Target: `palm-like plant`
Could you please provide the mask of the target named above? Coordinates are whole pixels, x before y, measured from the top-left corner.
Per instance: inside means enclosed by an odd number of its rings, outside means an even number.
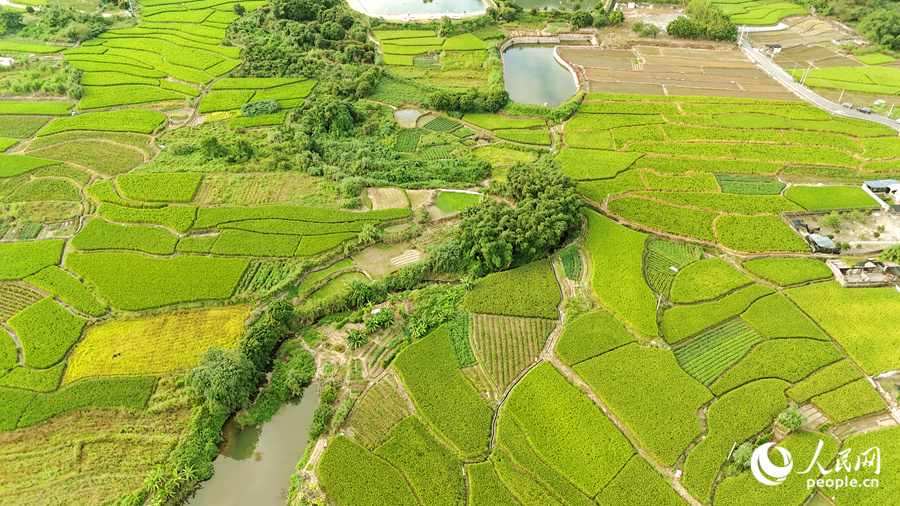
[[[348,346],[351,350],[355,350],[360,348],[365,345],[369,341],[366,335],[363,331],[356,329],[348,329],[345,338]]]

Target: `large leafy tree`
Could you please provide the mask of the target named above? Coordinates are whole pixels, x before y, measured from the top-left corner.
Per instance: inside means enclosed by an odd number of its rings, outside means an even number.
[[[435,254],[435,267],[461,267],[461,262],[453,262],[441,257],[457,255],[469,260],[471,266],[480,274],[503,269],[529,262],[543,255],[559,244],[562,239],[580,223],[581,217],[579,212],[582,202],[575,193],[575,184],[554,165],[543,163],[514,166],[508,173],[507,194],[516,204],[515,208],[504,201],[491,200],[474,209],[462,220],[456,239]]]
[[[193,393],[206,399],[226,412],[230,412],[238,408],[247,407],[250,395],[256,390],[256,370],[252,362],[240,351],[215,348],[208,348],[201,356],[198,366],[188,372],[186,378],[188,386]]]
[[[878,9],[865,18],[859,25],[860,31],[872,42],[894,50],[900,49],[900,13],[894,10],[886,9]]]

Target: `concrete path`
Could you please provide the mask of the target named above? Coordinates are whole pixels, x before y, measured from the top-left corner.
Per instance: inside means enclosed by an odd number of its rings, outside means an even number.
[[[802,85],[794,81],[793,77],[751,45],[745,38],[740,45],[750,59],[785,86],[812,104],[836,116],[862,120],[876,123],[887,126],[900,132],[900,124],[892,120],[872,114],[864,114],[852,109],[845,108],[838,104],[829,101]]]

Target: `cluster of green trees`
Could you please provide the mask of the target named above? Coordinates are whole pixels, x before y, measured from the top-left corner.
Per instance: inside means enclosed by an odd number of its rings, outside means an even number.
[[[689,17],[680,16],[667,25],[666,31],[670,36],[693,39],[705,37],[715,40],[735,40],[737,36],[737,26],[731,22],[730,17],[719,5],[710,3],[705,0],[692,0],[686,8],[686,12]]]
[[[103,17],[100,12],[89,13],[77,10],[73,8],[55,5],[46,5],[33,14],[39,18],[29,23],[19,31],[19,36],[29,38],[36,38],[44,41],[79,42],[94,38],[114,26],[121,27],[133,25],[134,21],[117,16]],[[13,31],[21,22],[21,14],[11,11],[3,10],[3,24],[7,27],[7,31]],[[6,12],[19,15],[19,19],[12,26],[14,17]]]
[[[426,106],[435,110],[448,111],[458,111],[464,113],[475,111],[482,111],[492,113],[496,113],[506,105],[509,99],[508,93],[503,87],[482,91],[472,89],[466,92],[453,92],[441,90],[435,92],[430,95]]]
[[[578,198],[573,181],[561,171],[555,161],[544,161],[534,164],[519,164],[509,170],[507,183],[493,189],[517,203],[514,207],[503,201],[489,200],[469,209],[452,239],[431,250],[433,268],[440,272],[468,272],[478,276],[528,263],[543,256],[556,247],[581,224],[580,208],[583,202]]]

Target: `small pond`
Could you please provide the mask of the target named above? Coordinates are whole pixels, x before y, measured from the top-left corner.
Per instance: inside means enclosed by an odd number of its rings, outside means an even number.
[[[424,16],[433,15],[438,16],[460,14],[482,11],[486,9],[485,4],[480,0],[357,0],[349,4],[354,8],[374,17],[383,16],[411,15],[419,17],[418,21],[424,21]]]
[[[187,503],[191,506],[237,506],[241,505],[268,506],[284,506],[287,492],[290,486],[290,479],[308,444],[307,431],[318,403],[317,389],[314,385],[306,388],[302,398],[293,400],[279,410],[270,421],[260,426],[241,427],[231,419],[224,428],[225,438],[220,454],[213,463],[215,472],[211,479],[201,483],[200,487]]]
[[[524,104],[544,105],[554,107],[573,96],[577,90],[575,79],[569,70],[556,61],[554,54],[554,44],[513,44],[503,52],[502,57],[505,86],[511,100]]]

